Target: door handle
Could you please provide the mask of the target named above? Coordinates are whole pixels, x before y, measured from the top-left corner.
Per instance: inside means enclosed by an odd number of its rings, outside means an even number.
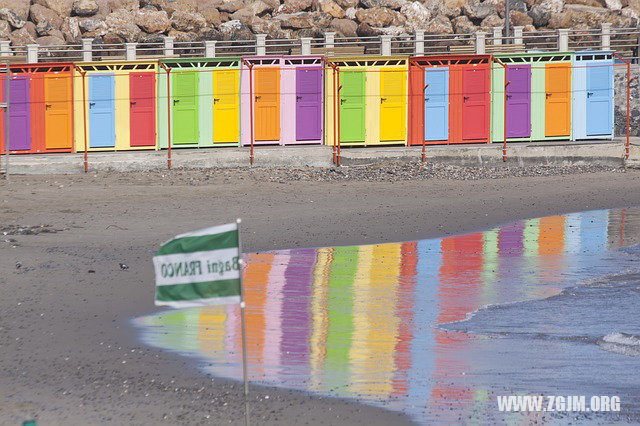
[[[545,93],[545,97],[548,99],[551,95],[551,93]]]
[[[302,96],[296,96],[296,101],[298,101],[302,99]]]
[[[509,99],[513,96],[511,95],[506,95],[506,98]]]
[[[594,93],[595,92],[587,92],[587,97],[591,97]]]
[[[214,98],[213,100],[214,104],[215,104],[221,100],[218,98]]]
[[[381,103],[385,102],[387,99],[388,98],[381,97],[380,100]]]
[[[137,104],[137,102],[135,101],[130,101],[130,105],[132,106]]]
[[[51,107],[53,106],[50,104],[45,104],[45,109],[47,109],[47,110]]]
[[[340,99],[340,103],[341,105],[346,102],[346,99]]]
[[[173,102],[174,107],[180,100],[178,99],[174,99]]]
[[[463,101],[465,102],[470,98],[468,96],[463,96]]]
[[[425,100],[425,101],[429,101],[430,98],[426,97]]]
[[[95,107],[95,102],[89,102],[89,106],[90,110],[94,105]]]
[[[257,100],[261,99],[261,96],[255,96],[255,100],[257,101]]]

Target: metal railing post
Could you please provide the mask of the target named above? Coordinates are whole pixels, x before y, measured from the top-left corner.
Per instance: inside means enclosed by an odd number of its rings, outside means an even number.
[[[8,40],[0,40],[0,56],[4,57],[8,56],[12,56],[12,54],[10,46],[10,41]]]
[[[93,58],[92,45],[93,47],[93,39],[89,38],[83,38],[82,41],[82,57],[84,62],[91,62]]]
[[[493,44],[496,45],[502,45],[502,32],[503,28],[501,27],[493,27]]]
[[[125,43],[125,59],[128,61],[132,61],[136,60],[136,51],[137,43]]]
[[[335,38],[335,32],[325,32],[324,35],[324,47],[327,49],[332,49],[334,48]]]
[[[425,50],[424,39],[425,31],[423,30],[416,30],[415,33],[415,54],[418,55],[424,55]]]
[[[522,26],[513,26],[513,44],[519,45],[523,44],[523,31],[524,27]]]
[[[171,37],[167,36],[165,37],[164,38],[164,56],[173,56],[174,54],[174,37]]]
[[[312,38],[308,37],[303,37],[300,39],[301,43],[301,54],[304,55],[311,55],[311,44]]]
[[[37,44],[29,44],[26,46],[27,50],[27,62],[30,63],[38,63],[38,51],[39,45]]]
[[[486,52],[486,33],[481,31],[479,31],[475,33],[475,53],[478,54],[485,54]]]
[[[381,35],[380,37],[381,43],[381,47],[380,49],[381,55],[386,56],[390,56],[391,54],[391,35]]]
[[[206,40],[205,42],[204,40],[205,50],[205,57],[208,58],[212,58],[216,57],[216,47],[217,41],[213,40]]]
[[[569,49],[569,30],[567,29],[558,29],[558,51],[563,52],[567,52]]]
[[[266,39],[267,35],[265,34],[256,34],[256,50],[255,54],[258,56],[265,56],[266,54]]]
[[[604,50],[610,50],[610,39],[612,23],[602,23],[601,26],[601,49]]]

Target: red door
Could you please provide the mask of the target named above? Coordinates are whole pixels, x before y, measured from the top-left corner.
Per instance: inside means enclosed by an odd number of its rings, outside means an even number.
[[[155,73],[149,72],[130,73],[130,146],[155,146],[156,142],[156,122],[155,89],[156,85],[155,78]]]
[[[462,139],[466,141],[471,140],[486,139],[488,135],[488,96],[489,92],[488,81],[488,69],[478,68],[474,67],[464,69],[462,79],[463,98],[462,111]]]

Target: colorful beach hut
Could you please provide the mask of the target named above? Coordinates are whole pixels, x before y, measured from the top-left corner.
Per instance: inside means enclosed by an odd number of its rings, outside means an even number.
[[[506,106],[507,124],[506,129],[508,141],[560,140],[571,138],[571,97],[572,91],[571,72],[572,52],[529,52],[497,55],[493,56],[506,66],[508,84]],[[504,131],[504,67],[497,63],[492,63],[492,142],[502,142]]]
[[[352,57],[332,57],[328,60],[340,69],[340,84],[341,88],[339,98],[340,117],[339,128],[341,145],[362,145],[407,144],[407,98],[408,56],[354,56]],[[333,129],[334,123],[333,71],[327,71],[325,82],[325,143],[333,146],[334,134]]]
[[[87,62],[75,64],[74,79],[74,117],[85,117],[83,99],[86,103],[86,121],[87,146],[89,151],[113,151],[151,149],[157,148],[156,120],[156,86],[158,67],[157,61],[119,61]],[[83,119],[76,119],[74,123],[75,145],[76,151],[84,151],[85,124]],[[85,90],[83,98],[83,86]]]
[[[10,136],[9,144],[11,153],[27,153],[72,152],[73,142],[72,132],[73,120],[72,63],[48,63],[46,64],[18,64],[10,66],[11,74],[9,92],[9,124]],[[4,114],[0,114],[0,137],[2,141],[2,152],[5,152],[4,133]],[[1,96],[3,102],[5,98],[5,77],[1,78]]]
[[[491,77],[491,55],[461,55],[431,56],[414,57],[410,59],[409,119],[410,145],[427,144],[484,143],[490,142],[490,99]]]
[[[614,135],[614,59],[612,51],[582,51],[574,53],[573,60],[573,119],[572,123],[573,139],[577,140],[584,139],[611,139]]]
[[[171,147],[189,147],[238,146],[240,139],[240,65],[241,61],[239,57],[223,57],[219,58],[182,58],[161,60],[158,81],[158,119],[161,124],[158,129],[160,148],[168,148],[168,131],[167,122],[168,108],[171,107]],[[167,102],[167,69],[169,69],[171,92],[169,102]]]
[[[287,145],[294,144],[321,144],[323,140],[323,70],[324,64],[321,56],[252,56],[243,58],[241,77],[242,94],[241,98],[242,112],[241,139],[244,146],[251,144],[251,114],[250,103],[253,102],[254,120],[254,143]],[[251,99],[249,63],[252,67],[253,91],[253,100]]]

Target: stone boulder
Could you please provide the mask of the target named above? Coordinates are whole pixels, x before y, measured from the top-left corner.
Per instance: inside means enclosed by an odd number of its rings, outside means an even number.
[[[248,9],[251,10],[254,15],[259,16],[272,12],[274,9],[272,5],[265,2],[261,0],[258,0],[253,2],[248,5]]]
[[[25,27],[15,30],[10,34],[9,38],[13,46],[24,46],[28,44],[32,44],[35,42],[35,38],[28,30],[25,25]]]
[[[64,20],[54,11],[38,4],[33,4],[30,9],[30,17],[31,21],[37,25],[44,21],[49,22],[53,28],[59,29],[62,25]]]
[[[476,32],[479,29],[471,21],[467,16],[462,15],[451,20],[454,30],[455,34],[467,34]]]
[[[606,3],[607,8],[613,11],[619,11],[621,10],[623,5],[622,4],[621,0],[605,0],[605,5]]]
[[[219,28],[220,32],[223,34],[224,40],[246,40],[255,38],[252,32],[248,26],[236,20],[232,20],[227,22],[222,23]]]
[[[390,10],[385,8],[379,7],[375,7],[370,9],[361,9],[356,11],[356,16],[357,20],[361,23],[365,23],[373,27],[382,27],[390,25],[393,21],[396,15]]]
[[[374,28],[370,26],[371,25],[364,23],[362,23],[358,25],[356,32],[358,37],[376,37],[382,34],[379,29]]]
[[[84,18],[77,20],[79,29],[84,33],[89,33],[97,31],[103,29],[106,33],[107,27],[105,22],[99,19],[89,18]]]
[[[48,21],[44,20],[39,22],[36,26],[36,32],[38,36],[45,36],[50,35],[50,34],[54,29]]]
[[[503,27],[505,22],[503,18],[496,14],[494,14],[487,17],[482,21],[480,25],[485,31],[494,27]]]
[[[313,0],[285,0],[283,4],[277,9],[277,14],[289,14],[301,12],[312,8]]]
[[[171,23],[166,12],[164,11],[155,11],[147,9],[140,9],[135,15],[135,24],[139,26],[144,31],[147,33],[162,33],[168,31],[171,27]]]
[[[528,15],[522,12],[514,10],[515,11],[510,11],[511,24],[514,26],[524,26],[533,24],[533,19]]]
[[[31,1],[29,0],[0,0],[0,9],[6,8],[10,10],[14,13],[21,19],[26,21],[28,18]]]
[[[567,28],[595,28],[600,27],[603,22],[607,22],[616,23],[615,17],[606,11],[606,9],[580,5],[565,5],[564,10],[560,13],[552,14],[549,19],[547,27],[552,29]]]
[[[95,0],[75,0],[72,5],[72,10],[75,15],[84,17],[88,16],[92,16],[96,14],[99,10],[99,6]]]
[[[352,8],[356,8],[359,4],[359,0],[335,0],[338,5],[344,9]]]
[[[104,42],[111,45],[111,41],[122,40],[119,42],[137,42],[142,33],[141,29],[133,22],[130,11],[124,9],[120,9],[114,12],[113,12],[107,16],[105,23],[108,28],[107,32],[104,37]],[[110,40],[108,43],[107,39]]]
[[[353,20],[347,19],[333,19],[331,23],[331,28],[340,34],[346,37],[356,37],[357,35],[356,31],[358,26]]]
[[[297,30],[297,29],[312,28],[312,19],[309,13],[305,12],[297,12],[299,13],[287,14],[278,14],[273,18],[279,21],[283,29],[285,28]]]
[[[330,15],[334,18],[340,19],[345,17],[345,11],[333,0],[320,0],[320,6],[322,11]]]
[[[206,21],[201,15],[197,13],[187,12],[175,11],[171,17],[171,26],[178,31],[183,31],[188,32],[197,31],[202,28],[206,26]]]
[[[5,40],[9,39],[9,37],[11,33],[11,28],[9,24],[5,21],[0,21],[0,39]]]
[[[57,13],[61,17],[66,17],[71,15],[74,0],[39,0],[38,3],[52,10]]]
[[[413,31],[426,27],[430,20],[431,16],[430,11],[421,3],[416,1],[411,3],[407,3],[401,7],[400,14],[406,17],[406,23],[405,25],[408,30]]]
[[[270,19],[266,19],[259,17],[254,17],[250,25],[251,30],[256,34],[267,34],[270,38],[277,39],[287,38],[287,34],[284,30],[283,32],[280,22],[276,20]]]
[[[533,19],[533,24],[537,27],[545,27],[547,26],[552,15],[560,13],[564,7],[564,0],[545,0],[540,3],[532,7],[531,11],[529,12],[529,16]]]
[[[4,20],[8,22],[12,28],[17,29],[24,27],[27,21],[23,19],[13,11],[8,8],[2,8],[0,11],[0,19]]]
[[[453,34],[453,27],[450,20],[445,16],[437,16],[430,21],[424,29],[427,34]]]
[[[496,13],[496,9],[494,5],[488,1],[481,2],[478,0],[469,0],[468,2],[462,5],[462,10],[465,15],[472,20],[482,20],[491,15]]]
[[[177,42],[188,42],[195,41],[197,37],[195,33],[191,32],[180,31],[173,29],[172,29],[168,32],[168,36],[173,38]]]
[[[230,19],[234,20],[238,20],[246,25],[250,25],[251,22],[256,15],[250,6],[249,6],[235,12],[230,15]]]
[[[60,29],[64,37],[67,42],[72,43],[78,40],[81,36],[81,32],[79,26],[79,22],[77,17],[68,17],[64,19]]]
[[[364,8],[383,7],[388,8],[394,10],[398,10],[409,1],[407,0],[360,0],[360,5]]]
[[[65,40],[62,38],[56,36],[50,35],[39,37],[34,41],[41,46],[60,46],[65,44]]]
[[[221,4],[217,9],[221,12],[233,13],[245,7],[244,1],[240,0],[232,0],[230,1],[226,1]]]

